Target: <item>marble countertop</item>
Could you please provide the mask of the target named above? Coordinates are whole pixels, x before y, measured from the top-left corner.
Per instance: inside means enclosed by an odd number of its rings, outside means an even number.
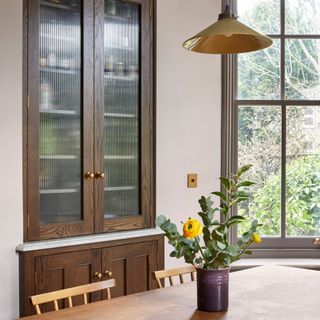
[[[128,231],[120,232],[107,233],[91,235],[58,239],[51,240],[47,240],[28,242],[20,244],[16,247],[16,252],[24,252],[37,250],[50,249],[69,246],[86,244],[102,242],[109,241],[120,240],[133,238],[150,236],[163,234],[163,230],[156,228],[152,228],[148,229],[144,229]]]

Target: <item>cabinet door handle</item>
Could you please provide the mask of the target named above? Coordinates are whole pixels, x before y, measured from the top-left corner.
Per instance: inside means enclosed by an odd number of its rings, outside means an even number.
[[[88,179],[93,179],[95,177],[94,173],[89,171],[90,172],[86,172],[85,174],[85,178]]]
[[[94,275],[95,279],[100,280],[102,279],[102,274],[99,272],[95,272]]]
[[[105,175],[104,172],[102,172],[98,171],[97,173],[96,171],[95,177],[98,178],[103,179]]]
[[[104,275],[108,277],[112,277],[113,274],[112,271],[110,271],[106,270],[104,273]]]

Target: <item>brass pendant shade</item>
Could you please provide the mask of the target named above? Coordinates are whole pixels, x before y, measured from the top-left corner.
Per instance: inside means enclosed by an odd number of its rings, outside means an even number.
[[[273,42],[271,38],[255,31],[237,20],[236,16],[231,11],[227,5],[225,11],[219,15],[219,20],[193,37],[187,40],[183,43],[183,47],[188,50],[201,53],[218,54],[233,54],[260,50],[269,47]]]

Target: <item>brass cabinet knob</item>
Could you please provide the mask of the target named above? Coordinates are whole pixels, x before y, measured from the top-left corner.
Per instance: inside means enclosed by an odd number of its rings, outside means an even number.
[[[112,271],[105,270],[107,271],[104,272],[105,276],[110,277],[112,277],[113,274]]]
[[[97,178],[103,179],[105,175],[103,172],[98,171],[95,175],[96,179]]]
[[[102,279],[102,274],[99,272],[95,272],[94,275],[95,279],[100,280]]]
[[[94,173],[89,171],[90,172],[86,172],[85,174],[85,178],[88,179],[93,179],[95,177]]]

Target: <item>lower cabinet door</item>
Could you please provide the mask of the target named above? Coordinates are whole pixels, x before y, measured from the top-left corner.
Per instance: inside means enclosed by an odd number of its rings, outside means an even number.
[[[35,258],[35,294],[48,292],[85,284],[96,281],[94,274],[97,272],[101,272],[101,249],[90,250],[67,253],[45,256],[40,256]],[[41,306],[43,312],[54,310],[52,303]],[[91,294],[90,301],[96,301],[101,299],[99,292]],[[72,304],[76,305],[83,304],[83,297],[75,297]],[[59,301],[59,308],[64,308],[67,303],[66,301]]]
[[[154,279],[153,278],[153,271],[157,270],[157,241],[150,241],[148,242],[136,243],[132,244],[102,249],[102,267],[103,272],[108,278],[108,274],[116,280],[116,287],[111,289],[111,297],[116,297],[148,290],[153,289],[157,287]]]

